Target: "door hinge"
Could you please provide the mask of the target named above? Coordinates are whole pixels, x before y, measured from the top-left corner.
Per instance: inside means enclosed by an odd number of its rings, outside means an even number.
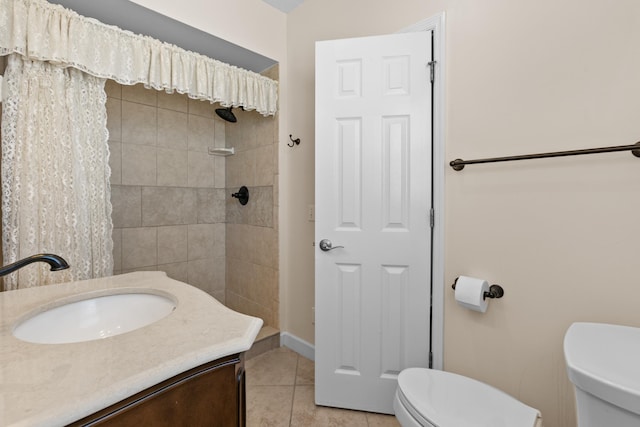
[[[430,82],[433,83],[435,78],[435,67],[437,63],[438,62],[434,60],[427,63],[430,68]]]
[[[430,221],[430,227],[433,228],[434,228],[435,222],[435,213],[433,208],[431,208],[430,211],[429,215]]]

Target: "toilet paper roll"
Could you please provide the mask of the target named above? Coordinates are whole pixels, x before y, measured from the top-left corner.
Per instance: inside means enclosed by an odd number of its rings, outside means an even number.
[[[459,276],[456,282],[455,293],[455,299],[460,305],[468,309],[484,313],[488,306],[488,300],[484,298],[484,293],[489,291],[489,285],[486,280],[465,276]]]

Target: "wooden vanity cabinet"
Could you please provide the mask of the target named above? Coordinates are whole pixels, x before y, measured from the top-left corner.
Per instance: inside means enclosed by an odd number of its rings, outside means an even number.
[[[237,354],[205,364],[175,376],[111,406],[71,424],[69,426],[131,427],[135,426],[174,427],[184,426],[193,427],[242,427],[246,425],[245,414],[246,410],[245,399],[246,393],[243,354]]]

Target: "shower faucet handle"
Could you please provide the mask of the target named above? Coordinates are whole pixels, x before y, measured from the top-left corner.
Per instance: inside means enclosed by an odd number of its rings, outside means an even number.
[[[241,205],[246,205],[249,199],[249,191],[247,187],[246,186],[242,186],[239,190],[238,192],[234,193],[231,194],[232,197],[237,198]]]

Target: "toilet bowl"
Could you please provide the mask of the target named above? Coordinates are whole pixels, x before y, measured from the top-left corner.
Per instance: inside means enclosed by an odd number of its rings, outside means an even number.
[[[402,371],[398,377],[398,384],[394,400],[394,409],[396,418],[403,427],[541,427],[540,412],[528,406],[499,390],[480,382],[457,374],[424,368],[410,368]]]

